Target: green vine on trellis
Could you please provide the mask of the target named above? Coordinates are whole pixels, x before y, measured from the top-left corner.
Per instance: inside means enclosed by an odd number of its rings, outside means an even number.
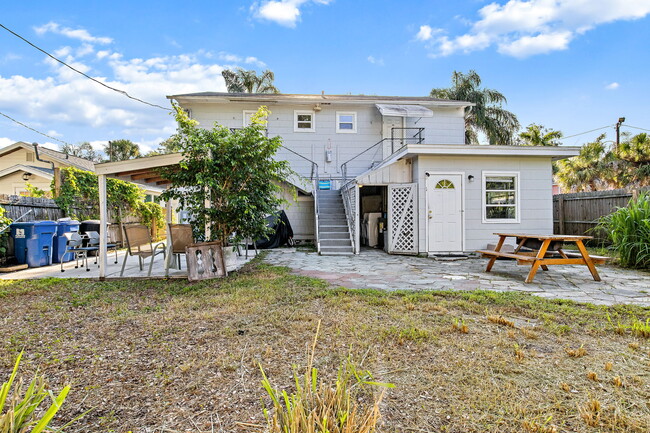
[[[61,168],[61,183],[59,191],[54,200],[67,216],[80,220],[99,218],[99,199],[98,176],[91,172],[82,170],[72,167]],[[164,212],[161,206],[154,202],[143,203],[144,191],[134,183],[108,178],[106,184],[108,210],[118,222],[125,216],[131,214],[138,216],[142,223],[150,227],[155,223],[160,228],[164,227]]]

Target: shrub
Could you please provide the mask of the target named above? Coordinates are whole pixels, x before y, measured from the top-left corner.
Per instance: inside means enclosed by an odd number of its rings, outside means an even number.
[[[70,388],[66,385],[56,398],[45,386],[45,379],[38,374],[34,377],[23,394],[23,388],[22,379],[15,381],[22,354],[22,352],[18,357],[8,381],[4,382],[0,388],[0,432],[15,433],[22,433],[26,432],[35,433],[54,430],[48,427],[52,419],[58,411],[65,400]],[[43,409],[42,404],[48,396],[52,398],[52,403],[48,409]],[[11,390],[13,395],[8,395]]]
[[[650,268],[650,194],[643,193],[635,200],[630,200],[627,207],[619,208],[613,213],[600,219],[599,227],[605,231],[612,243],[612,249],[618,253],[621,265],[625,267],[640,268]]]
[[[0,263],[4,260],[8,252],[9,244],[8,246],[9,236],[9,231],[8,227],[13,221],[5,216],[6,210],[0,206]]]

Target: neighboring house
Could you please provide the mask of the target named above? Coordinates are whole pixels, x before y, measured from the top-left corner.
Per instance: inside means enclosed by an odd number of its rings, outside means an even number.
[[[371,213],[379,217],[378,225],[385,228],[376,242],[390,253],[413,254],[459,253],[483,248],[495,239],[494,232],[552,233],[552,161],[577,155],[580,148],[568,147],[489,146],[465,145],[465,110],[472,103],[424,97],[400,97],[348,95],[234,94],[207,92],[169,96],[202,125],[210,128],[215,122],[231,128],[240,128],[250,122],[250,116],[263,104],[271,110],[267,127],[268,136],[282,136],[284,146],[276,157],[288,160],[297,173],[314,182],[302,189],[313,194],[300,195],[298,201],[286,209],[295,233],[317,240],[321,253],[340,254],[359,253],[362,238],[369,238],[363,222]],[[340,204],[339,193],[343,200],[345,216]],[[319,192],[319,188],[341,191]],[[318,206],[314,208],[314,196],[317,196]]]
[[[95,164],[91,161],[44,147],[38,145],[38,158],[34,145],[22,142],[18,142],[0,149],[0,194],[13,195],[20,195],[27,192],[26,185],[28,183],[38,188],[49,191],[56,172],[61,168],[72,167],[87,171],[95,172]],[[145,194],[157,196],[163,192],[162,188],[149,187]]]

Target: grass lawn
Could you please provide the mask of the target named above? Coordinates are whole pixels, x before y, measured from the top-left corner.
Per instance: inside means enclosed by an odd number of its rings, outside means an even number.
[[[323,320],[314,361],[320,375],[333,377],[341,360],[349,354],[380,382],[393,382],[382,403],[381,432],[650,432],[650,326],[641,326],[650,316],[650,309],[630,306],[604,307],[541,299],[519,293],[470,292],[392,293],[331,288],[319,280],[291,275],[286,269],[266,266],[257,261],[233,277],[191,285],[186,282],[144,280],[104,282],[59,279],[0,282],[0,382],[6,380],[18,351],[25,350],[21,371],[28,379],[36,369],[45,374],[56,391],[69,382],[73,388],[58,418],[61,423],[91,408],[95,408],[67,432],[218,432],[263,431],[249,424],[264,424],[260,401],[269,402],[261,386],[260,364],[274,385],[292,390],[292,365],[304,368],[319,319]]]

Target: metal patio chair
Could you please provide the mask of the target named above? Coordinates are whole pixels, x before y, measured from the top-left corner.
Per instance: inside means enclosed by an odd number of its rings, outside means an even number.
[[[69,253],[73,254],[76,261],[75,268],[79,268],[79,260],[82,260],[82,264],[85,262],[86,271],[90,271],[88,264],[88,253],[91,251],[97,251],[99,247],[89,246],[83,246],[83,238],[78,232],[70,232],[62,234],[66,239],[66,246],[61,258],[61,272],[66,272],[63,268],[64,260],[65,255]]]
[[[165,276],[169,276],[169,269],[174,259],[177,259],[177,264],[179,271],[181,268],[181,255],[186,253],[185,248],[194,243],[192,228],[190,224],[170,224],[167,225],[167,239],[168,243],[167,250],[167,254],[165,265]]]
[[[125,240],[127,248],[120,275],[123,276],[127,260],[129,256],[137,256],[139,261],[140,270],[143,270],[144,259],[151,257],[148,274],[150,277],[155,256],[162,253],[164,258],[166,258],[166,250],[164,242],[154,244],[149,233],[149,228],[144,225],[130,225],[124,227]]]
[[[100,240],[100,236],[99,232],[95,231],[87,231],[86,235],[88,239],[88,247],[96,247],[99,249]],[[118,262],[118,257],[117,244],[113,243],[107,243],[107,255],[110,249],[115,252],[115,259],[114,263],[117,264]],[[97,260],[96,258],[95,264],[97,264]]]

